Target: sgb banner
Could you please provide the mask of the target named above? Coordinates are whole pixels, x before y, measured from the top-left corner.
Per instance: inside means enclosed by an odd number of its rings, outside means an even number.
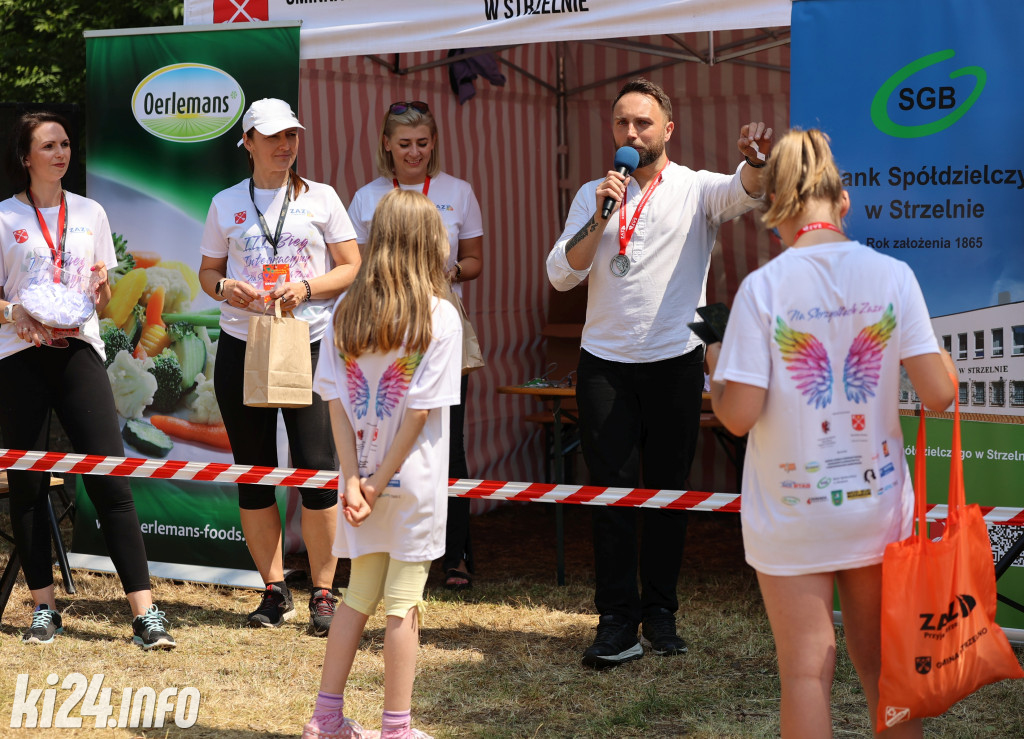
[[[250,101],[265,97],[282,98],[297,109],[299,28],[296,22],[237,27],[138,29],[87,33],[88,157],[87,194],[104,206],[110,222],[120,263],[111,273],[112,297],[101,317],[110,378],[129,456],[232,463],[212,383],[219,332],[219,308],[201,291],[197,274],[202,227],[213,195],[249,175],[244,151],[235,146],[242,135],[240,119]],[[164,577],[262,587],[241,533],[235,485],[143,479],[132,481],[134,496],[153,574]],[[71,565],[113,571],[96,523],[95,511],[80,484]],[[166,327],[170,352],[145,361],[137,347],[147,345],[146,327],[158,320]]]
[[[803,0],[792,5],[792,125],[823,128],[829,135],[853,205],[846,220],[850,237],[911,265],[922,287],[937,335],[957,364],[963,423],[964,469],[968,501],[991,506],[1017,505],[1024,462],[1024,264],[1020,254],[1019,226],[1024,195],[1024,139],[1012,135],[1024,110],[1016,59],[1024,6],[1009,0],[982,0],[975,2],[920,0]],[[946,495],[934,482],[948,476],[949,421],[929,423],[936,454],[928,459],[933,499]],[[1024,560],[1022,556],[999,581],[999,592],[1024,602]],[[990,530],[995,556],[1002,555],[1021,532],[1019,528],[995,527]],[[1024,628],[1024,613],[1000,604],[998,619],[1002,626]],[[912,387],[904,383],[898,400],[905,411],[917,406]],[[904,416],[904,438],[914,439],[916,419]]]

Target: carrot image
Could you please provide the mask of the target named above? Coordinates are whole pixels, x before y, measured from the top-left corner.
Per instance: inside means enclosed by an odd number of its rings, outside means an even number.
[[[172,416],[162,415],[153,415],[148,419],[153,426],[171,436],[181,440],[201,443],[227,451],[231,450],[225,427],[222,423],[208,424],[194,422]]]
[[[128,251],[134,259],[136,268],[145,268],[155,266],[161,261],[161,256],[159,253],[150,251]]]

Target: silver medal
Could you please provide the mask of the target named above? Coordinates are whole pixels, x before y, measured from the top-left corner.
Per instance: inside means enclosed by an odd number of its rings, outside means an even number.
[[[610,261],[610,269],[612,274],[617,277],[622,277],[627,274],[630,268],[630,263],[629,258],[622,254],[618,254]]]

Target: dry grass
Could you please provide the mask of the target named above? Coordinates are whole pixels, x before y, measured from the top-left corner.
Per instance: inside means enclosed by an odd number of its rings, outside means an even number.
[[[438,588],[436,571],[431,582],[414,698],[414,723],[437,737],[769,737],[778,735],[778,684],[773,646],[752,572],[742,563],[738,522],[728,514],[694,514],[680,591],[680,631],[690,643],[689,655],[666,658],[649,657],[603,673],[581,667],[578,659],[594,633],[588,513],[579,507],[566,510],[568,586],[554,586],[553,506],[524,503],[474,520],[480,576],[465,600]],[[28,673],[31,687],[43,687],[47,674],[103,673],[117,707],[122,688],[197,687],[202,695],[198,723],[189,729],[64,729],[36,730],[0,728],[0,736],[211,737],[297,736],[312,709],[325,642],[306,635],[305,583],[296,582],[298,617],[280,630],[253,631],[239,626],[258,598],[250,591],[156,580],[154,596],[168,615],[180,648],[173,652],[145,654],[130,644],[127,606],[115,577],[79,573],[77,596],[57,596],[67,631],[50,645],[30,648],[18,643],[30,610],[27,591],[19,583],[0,626],[0,646],[5,668],[0,675],[0,727],[8,727],[17,674]],[[1024,681],[989,686],[925,725],[929,737],[1024,737]],[[347,711],[368,726],[379,726],[383,686],[383,616],[372,618],[347,691]],[[849,660],[840,658],[833,698],[835,735],[840,738],[870,735],[865,705]],[[69,692],[58,691],[57,707]]]

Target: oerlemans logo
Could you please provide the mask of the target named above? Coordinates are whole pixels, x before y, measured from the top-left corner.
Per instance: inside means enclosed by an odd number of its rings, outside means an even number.
[[[987,75],[983,68],[976,66],[965,66],[948,74],[950,82],[969,75],[974,78],[974,86],[968,93],[964,85],[935,85],[927,80],[928,75],[921,75],[922,82],[916,83],[912,78],[931,67],[952,59],[956,52],[950,49],[932,53],[914,61],[900,69],[885,82],[873,98],[870,111],[872,120],[877,128],[884,133],[897,138],[918,138],[941,132],[961,119],[980,97],[986,85]],[[896,122],[891,118],[889,104],[895,92],[898,99],[896,106],[898,110],[906,113],[909,120],[914,111],[940,111],[941,117],[925,123],[904,124]],[[923,120],[920,116],[913,120]]]
[[[140,82],[132,95],[132,110],[139,124],[156,137],[174,142],[191,143],[214,139],[233,128],[241,116],[245,103],[244,94],[238,82],[226,72],[212,66],[190,63],[182,63],[164,67],[151,73]]]

